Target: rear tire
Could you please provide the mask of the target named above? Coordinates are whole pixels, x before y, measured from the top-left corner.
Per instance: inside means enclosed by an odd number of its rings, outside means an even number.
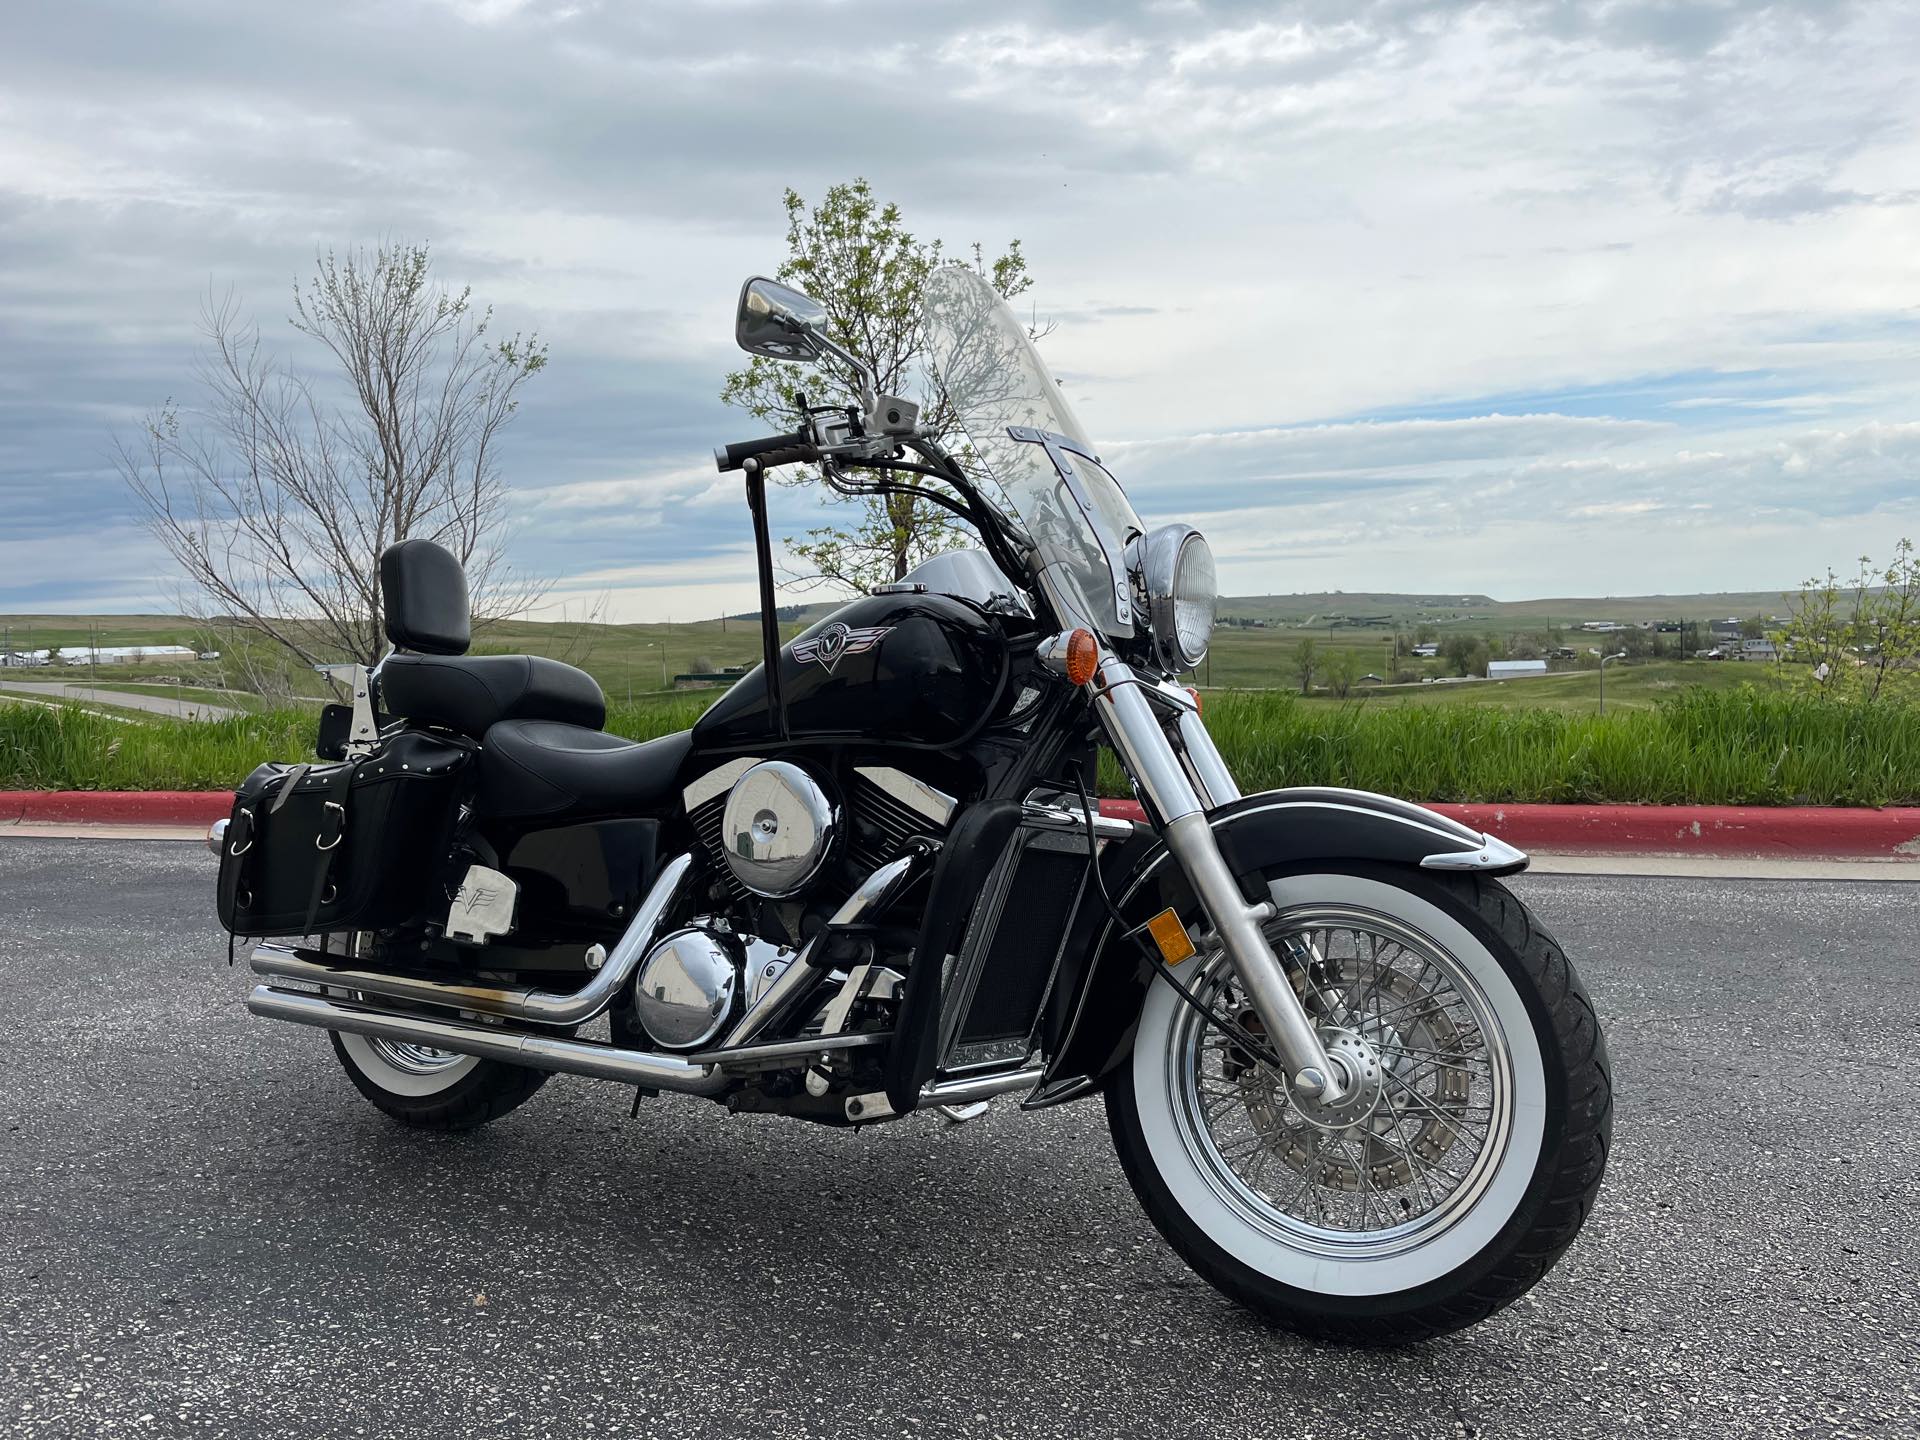
[[[545,1072],[483,1059],[396,1045],[357,1034],[329,1032],[334,1052],[356,1088],[375,1107],[398,1122],[417,1128],[448,1132],[470,1130],[505,1115],[531,1097],[548,1078]]]
[[[1515,896],[1494,880],[1358,867],[1265,877],[1282,914],[1268,934],[1290,928],[1328,936],[1321,950],[1352,948],[1346,971],[1322,965],[1324,1029],[1402,1076],[1387,1076],[1360,1118],[1303,1105],[1270,1068],[1254,1062],[1161,982],[1149,989],[1131,1057],[1108,1078],[1109,1124],[1124,1171],[1156,1228],[1197,1273],[1226,1294],[1282,1327],[1316,1338],[1365,1345],[1403,1344],[1476,1323],[1537,1284],[1573,1240],[1598,1194],[1610,1141],[1612,1096],[1606,1045],[1585,990],[1558,946]],[[1174,973],[1198,995],[1216,995],[1223,1010],[1237,1006],[1230,968],[1216,950],[1186,960]],[[1408,961],[1388,960],[1383,992],[1381,944],[1368,951],[1337,939],[1341,915],[1404,937]]]

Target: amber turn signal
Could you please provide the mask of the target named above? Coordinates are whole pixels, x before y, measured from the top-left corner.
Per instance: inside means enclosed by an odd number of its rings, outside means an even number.
[[[1203,702],[1201,694],[1197,687],[1189,686],[1185,690],[1192,700],[1196,714],[1203,713]]]
[[[1082,686],[1092,679],[1098,664],[1098,645],[1092,633],[1081,627],[1071,632],[1066,642],[1065,676],[1072,685]]]

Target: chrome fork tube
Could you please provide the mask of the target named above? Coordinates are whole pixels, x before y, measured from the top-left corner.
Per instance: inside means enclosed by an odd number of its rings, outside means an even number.
[[[1197,711],[1185,711],[1179,717],[1177,724],[1179,738],[1188,762],[1213,805],[1222,805],[1241,798],[1241,791]]]
[[[1202,802],[1161,721],[1129,667],[1105,653],[1089,687],[1104,728],[1174,856],[1193,885],[1196,897],[1298,1091],[1311,1098],[1333,1098],[1351,1087],[1352,1080],[1330,1060],[1283,967],[1265,938],[1261,925],[1271,914],[1270,905],[1249,905],[1223,859]],[[1188,757],[1216,805],[1239,794],[1209,737],[1198,751],[1188,748]],[[1178,726],[1184,743],[1190,726],[1205,737],[1197,715],[1183,715]]]

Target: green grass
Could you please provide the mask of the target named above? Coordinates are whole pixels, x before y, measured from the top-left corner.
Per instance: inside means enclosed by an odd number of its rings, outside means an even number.
[[[1886,805],[1920,803],[1920,709],[1843,706],[1769,689],[1684,689],[1650,708],[1611,710],[1605,715],[1474,705],[1400,705],[1361,703],[1330,707],[1269,695],[1225,694],[1208,699],[1207,725],[1246,792],[1304,783],[1342,785],[1433,801]]]
[[[1345,702],[1317,694],[1309,703],[1316,706],[1363,704],[1371,707],[1475,705],[1581,714],[1598,713],[1601,677],[1596,669],[1498,681],[1480,680],[1384,687],[1356,687]],[[1692,661],[1619,662],[1607,668],[1605,679],[1606,710],[1651,710],[1667,699],[1694,690],[1731,690],[1747,686],[1767,692],[1785,690],[1778,667],[1756,663]]]
[[[151,723],[128,723],[75,706],[0,705],[0,789],[229,789],[260,762],[269,759],[297,760],[311,757],[316,718],[310,710],[283,710],[212,723],[148,718]]]
[[[1920,803],[1920,708],[1842,706],[1788,693],[1748,688],[1683,690],[1648,708],[1610,710],[1606,716],[1538,708],[1365,702],[1332,705],[1275,693],[1225,692],[1208,696],[1205,719],[1245,791],[1306,784],[1349,785],[1427,801],[1885,805]],[[221,722],[188,722],[157,718],[135,725],[73,707],[0,705],[0,789],[216,789],[230,787],[263,759],[297,760],[309,755],[315,720],[310,710],[280,710]],[[610,707],[609,730],[641,740],[685,729],[720,692],[700,692],[623,700]],[[1105,793],[1126,794],[1125,780],[1109,759],[1102,777]]]

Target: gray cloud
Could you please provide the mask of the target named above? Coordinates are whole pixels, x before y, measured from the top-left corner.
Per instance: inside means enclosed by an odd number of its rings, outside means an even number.
[[[1683,476],[1702,493],[1796,503],[1769,447],[1785,445],[1842,479],[1811,485],[1823,521],[1914,505],[1886,458],[1781,437],[1789,415],[1712,411],[1733,466],[1698,462],[1695,431],[1657,423],[1608,386],[1637,375],[1700,368],[1794,369],[1796,390],[1847,408],[1856,436],[1905,419],[1895,398],[1918,373],[1895,317],[1914,304],[1899,238],[1847,227],[1911,213],[1920,17],[1901,4],[1385,3],[896,4],[439,2],[271,8],[225,0],[170,7],[27,5],[0,58],[0,547],[0,609],[157,593],[160,575],[106,462],[111,432],[172,395],[191,404],[196,309],[209,286],[234,286],[278,344],[288,288],[317,248],[394,236],[432,238],[448,278],[475,284],[506,328],[540,328],[554,347],[504,451],[521,502],[517,560],[560,577],[617,573],[644,609],[695,583],[719,598],[744,513],[696,475],[709,446],[755,427],[717,404],[733,284],[778,259],[778,192],[869,174],[923,232],[955,241],[1027,239],[1053,359],[1127,464],[1145,510],[1292,500],[1371,514],[1386,503],[1471,528],[1462,477],[1482,504],[1513,506],[1524,483],[1586,506]],[[1379,411],[1578,384],[1593,387],[1595,413],[1481,415],[1468,422],[1364,423]],[[818,516],[807,495],[779,497],[790,531]],[[1807,354],[1820,330],[1873,336]],[[63,542],[85,565],[42,563]]]

